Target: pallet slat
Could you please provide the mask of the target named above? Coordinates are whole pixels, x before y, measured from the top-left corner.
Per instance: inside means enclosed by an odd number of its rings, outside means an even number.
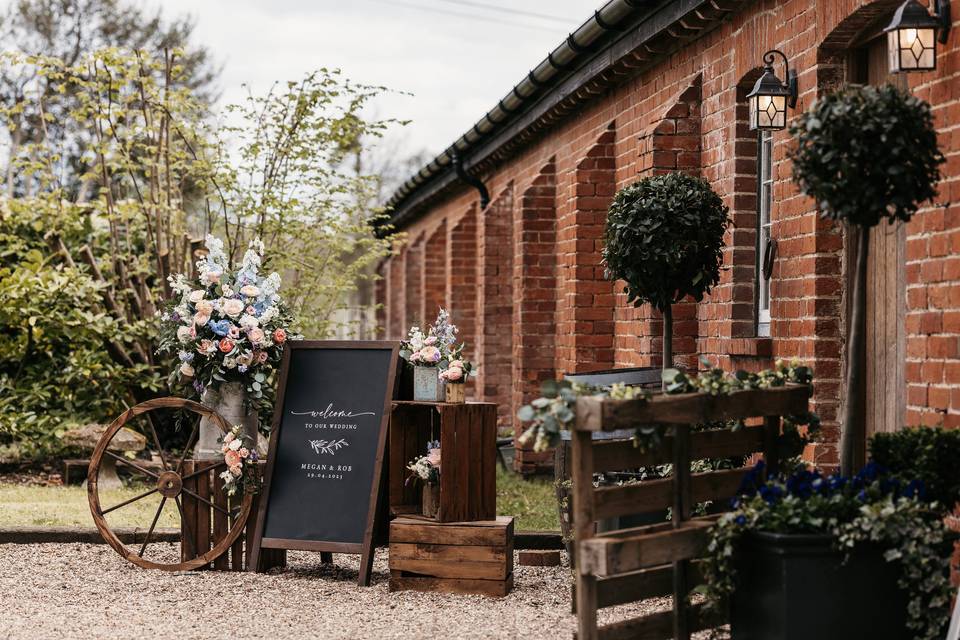
[[[631,428],[644,424],[658,423],[679,424],[699,424],[724,420],[801,413],[806,410],[811,390],[810,386],[790,384],[782,387],[739,391],[728,395],[712,395],[700,393],[669,395],[657,395],[650,399],[614,400],[598,396],[582,397],[577,400],[574,429],[582,431],[612,431]]]
[[[696,558],[702,554],[708,541],[708,523],[700,521],[689,521],[671,530],[649,533],[641,527],[635,535],[630,535],[630,530],[619,531],[617,536],[598,536],[581,542],[577,569],[582,573],[591,573],[600,578],[653,567],[676,561]]]
[[[645,481],[628,485],[596,488],[594,494],[595,518],[600,519],[663,510],[672,506],[673,481],[670,477],[665,479]],[[691,475],[692,502],[699,503],[718,499],[722,500],[734,497],[743,477],[750,470],[742,468],[695,474]]]
[[[665,464],[671,462],[673,446],[673,436],[665,436],[660,447],[655,450],[642,451],[635,446],[632,440],[616,440],[598,441],[594,446],[594,472],[619,471]],[[692,459],[725,458],[751,454],[764,450],[764,426],[748,426],[737,431],[721,430],[699,432],[691,435]]]
[[[666,610],[597,627],[597,636],[599,640],[669,640],[673,637],[673,611]],[[688,611],[688,628],[690,632],[694,632],[712,628],[723,622],[704,612],[702,606],[698,604],[690,607]]]

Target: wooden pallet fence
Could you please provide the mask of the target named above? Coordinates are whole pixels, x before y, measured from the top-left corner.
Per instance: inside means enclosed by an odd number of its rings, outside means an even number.
[[[389,559],[391,591],[404,590],[474,594],[502,597],[509,593],[513,585],[514,526],[512,517],[499,517],[494,520],[450,523],[439,523],[434,520],[415,516],[397,518],[391,521]]]
[[[449,404],[408,401],[398,401],[393,404],[390,421],[388,465],[390,510],[392,515],[421,514],[421,483],[410,479],[409,462],[425,453],[428,441],[439,439],[442,453],[439,508],[437,522],[456,522],[494,519],[496,515],[496,405],[492,403]]]
[[[218,476],[224,467],[215,468],[219,461],[213,460],[184,460],[183,465],[183,475],[188,476],[206,468],[208,473],[201,473],[184,481],[185,491],[180,495],[181,509],[181,560],[190,559],[211,549],[214,540],[222,539],[233,525],[233,512],[240,505],[239,498],[229,498],[223,490],[223,480]],[[245,530],[228,551],[214,560],[212,564],[204,565],[203,569],[242,571],[248,566],[250,549],[244,542],[253,536],[256,515],[258,511],[259,496],[255,496],[245,526]],[[263,549],[261,553],[261,570],[286,566],[286,551],[281,549]],[[187,490],[210,502],[206,503],[190,494]]]
[[[693,460],[763,453],[769,469],[777,466],[777,444],[782,416],[807,411],[810,389],[803,384],[768,389],[742,391],[720,396],[701,394],[658,395],[649,400],[612,400],[599,397],[578,398],[571,450],[575,568],[574,606],[578,619],[577,639],[586,640],[631,638],[640,640],[689,639],[691,633],[716,627],[725,621],[704,614],[700,606],[687,604],[687,595],[702,579],[696,560],[704,554],[713,517],[691,518],[691,507],[698,502],[729,499],[736,493],[746,469],[726,470],[692,474],[689,466]],[[592,440],[592,432],[633,428],[646,423],[673,424],[673,432],[656,451],[639,452],[630,441]],[[673,609],[600,626],[597,621],[597,609],[667,595],[673,596]],[[673,464],[673,475],[669,478],[621,486],[594,488],[593,474],[664,464]],[[673,512],[670,522],[597,534],[594,523],[604,518],[668,508]],[[691,433],[690,425],[726,420],[761,418],[762,423],[734,431],[721,430]]]

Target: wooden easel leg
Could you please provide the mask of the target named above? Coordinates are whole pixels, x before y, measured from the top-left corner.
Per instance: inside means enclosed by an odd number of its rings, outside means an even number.
[[[358,577],[358,585],[365,587],[369,586],[371,581],[372,567],[375,551],[375,547],[371,544],[369,544],[362,554],[361,559],[360,569]]]

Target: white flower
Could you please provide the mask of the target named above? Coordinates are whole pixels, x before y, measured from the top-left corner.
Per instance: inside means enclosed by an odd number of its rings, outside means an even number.
[[[240,290],[241,295],[249,297],[257,297],[260,293],[260,289],[255,285],[248,284],[241,287]]]
[[[184,274],[178,274],[175,276],[168,276],[168,281],[170,284],[173,291],[178,294],[183,295],[187,293],[192,289]]]
[[[193,321],[196,326],[204,326],[209,322],[210,318],[209,314],[202,313],[198,313],[193,316]]]
[[[230,449],[235,451],[239,450],[242,446],[242,441],[238,438],[233,440],[228,445]]]
[[[221,300],[221,309],[224,314],[234,318],[240,315],[244,311],[245,305],[241,300],[233,298]]]
[[[225,283],[222,287],[222,291],[224,296],[228,298],[233,296],[234,295],[234,291],[230,285],[226,284]]]
[[[261,314],[260,321],[265,324],[270,322],[278,313],[278,309],[274,306],[270,306]]]
[[[200,274],[199,278],[201,283],[205,285],[218,284],[223,273],[219,271],[215,271],[211,270]]]
[[[191,291],[188,295],[188,300],[192,303],[196,304],[203,300],[205,296],[204,290],[199,289]]]
[[[232,357],[225,357],[223,360],[223,367],[226,369],[232,369],[236,367],[236,358]]]
[[[188,377],[192,377],[195,375],[195,371],[193,367],[188,363],[182,363],[179,370],[180,370],[181,375]]]
[[[266,336],[262,329],[258,327],[254,327],[249,331],[248,336],[250,340],[255,346],[260,345],[264,341]]]
[[[214,305],[212,301],[206,300],[202,300],[196,303],[196,308],[197,312],[207,315],[211,315],[214,309]]]
[[[239,325],[244,329],[249,330],[255,327],[259,326],[259,320],[255,317],[248,314],[244,314],[239,321]]]
[[[193,327],[189,326],[181,326],[177,328],[177,339],[182,343],[190,342],[194,336],[194,332]]]

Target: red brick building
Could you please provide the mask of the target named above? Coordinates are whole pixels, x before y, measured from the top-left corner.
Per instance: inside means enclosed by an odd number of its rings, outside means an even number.
[[[501,403],[501,424],[510,425],[518,407],[536,393],[542,379],[619,366],[660,366],[660,317],[648,307],[627,306],[620,286],[604,279],[601,252],[606,210],[614,192],[640,177],[680,169],[706,178],[732,209],[721,282],[707,300],[676,305],[674,346],[678,363],[695,369],[699,353],[726,368],[764,368],[776,357],[802,357],[816,372],[815,409],[825,422],[823,440],[806,453],[813,461],[836,461],[847,314],[848,241],[842,228],[818,217],[813,202],[797,193],[786,152],[792,140],[785,130],[759,136],[749,129],[746,96],[761,72],[763,52],[779,48],[799,75],[799,102],[788,118],[805,110],[818,96],[845,82],[897,82],[931,103],[946,164],[938,198],[905,226],[877,228],[872,239],[868,313],[868,429],[872,432],[914,424],[960,425],[960,29],[952,29],[947,45],[939,45],[936,71],[889,76],[884,27],[899,1],[824,0],[756,1],[723,0],[655,2],[612,0],[527,75],[514,89],[466,134],[410,180],[393,196],[393,221],[408,239],[382,267],[378,291],[386,337],[399,339],[412,324],[431,320],[440,304],[450,309],[481,368],[473,396]],[[769,280],[757,266],[770,237],[777,243],[776,259]],[[455,170],[454,151],[489,194],[489,202]],[[529,471],[549,458],[518,451],[518,466]]]

